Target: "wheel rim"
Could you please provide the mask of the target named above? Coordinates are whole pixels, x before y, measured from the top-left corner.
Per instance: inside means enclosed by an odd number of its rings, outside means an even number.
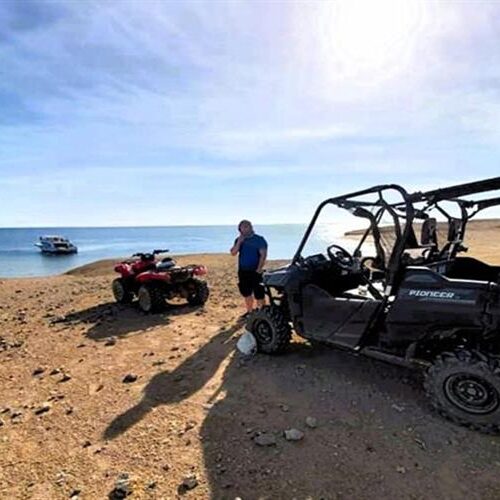
[[[268,321],[264,320],[258,320],[254,325],[254,332],[253,332],[261,344],[268,344],[272,341],[273,335],[273,330],[271,325]]]
[[[465,373],[453,375],[447,378],[444,384],[445,393],[450,402],[459,408],[470,413],[481,414],[487,414],[492,412],[498,408],[500,400],[497,390],[485,379]]]
[[[151,308],[151,298],[149,292],[145,289],[141,289],[139,292],[139,303],[141,308],[145,311],[149,311]]]
[[[115,297],[118,301],[123,300],[124,296],[124,289],[123,285],[119,282],[114,282],[113,285],[113,292]]]

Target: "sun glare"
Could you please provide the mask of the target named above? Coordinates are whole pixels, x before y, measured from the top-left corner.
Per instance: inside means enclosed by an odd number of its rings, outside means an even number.
[[[358,78],[360,84],[371,85],[380,80],[388,78],[396,74],[409,64],[414,46],[423,25],[426,4],[423,0],[336,0],[338,1],[323,4],[324,13],[321,11],[323,56],[334,62],[333,70],[337,77]]]

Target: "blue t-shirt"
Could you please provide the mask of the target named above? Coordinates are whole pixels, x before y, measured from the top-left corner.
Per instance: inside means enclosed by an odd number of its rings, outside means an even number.
[[[239,270],[250,270],[254,271],[257,270],[260,259],[260,250],[267,249],[267,242],[263,237],[256,234],[253,234],[252,236],[245,238],[240,247],[239,254]]]

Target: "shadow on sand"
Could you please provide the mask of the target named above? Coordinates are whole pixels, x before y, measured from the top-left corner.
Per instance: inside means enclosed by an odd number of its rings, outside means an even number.
[[[66,315],[64,319],[64,323],[80,324],[90,325],[90,328],[86,331],[85,336],[90,339],[97,341],[103,341],[113,336],[118,337],[122,337],[136,333],[140,333],[148,328],[160,325],[167,325],[170,321],[169,317],[192,313],[200,309],[184,304],[169,304],[162,313],[154,314],[145,314],[141,312],[135,304],[127,306],[122,305],[112,302],[92,306],[92,307]]]
[[[137,423],[155,407],[176,403],[188,398],[200,389],[213,377],[219,366],[234,348],[234,343],[229,341],[235,332],[242,327],[242,323],[238,322],[231,327],[222,329],[211,338],[209,342],[204,345],[191,356],[184,361],[172,372],[163,372],[155,375],[145,387],[142,400],[136,405],[114,419],[104,432],[104,439],[113,439]]]
[[[260,355],[244,362],[238,355],[232,357],[224,372],[220,392],[226,395],[210,408],[199,430],[208,487],[213,499],[256,498],[354,498],[361,499],[384,498],[467,498],[468,483],[474,482],[479,498],[488,498],[488,480],[479,482],[467,465],[484,459],[483,476],[499,485],[493,461],[500,460],[500,453],[487,437],[450,424],[432,413],[425,399],[417,373],[335,350],[311,347],[304,343],[294,343],[285,355],[273,357]],[[154,376],[145,388],[140,402],[113,420],[104,432],[104,439],[114,439],[144,418],[154,407],[176,403],[190,397],[207,383],[234,348],[232,335],[243,325],[239,323],[222,330],[171,373],[164,372]],[[300,442],[288,442],[282,432],[291,428],[300,429],[305,434]],[[271,435],[275,441],[270,446],[259,446],[255,440],[262,432]],[[466,443],[457,459],[457,447],[448,445],[451,440]],[[306,424],[308,416],[317,420],[312,427]]]

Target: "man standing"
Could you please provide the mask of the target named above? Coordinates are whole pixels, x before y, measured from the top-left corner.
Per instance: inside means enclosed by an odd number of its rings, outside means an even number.
[[[230,251],[231,255],[235,256],[239,254],[238,284],[240,293],[244,298],[247,311],[246,316],[254,309],[254,297],[259,308],[264,306],[264,301],[265,293],[262,281],[262,274],[267,256],[267,241],[261,236],[255,234],[251,222],[247,220],[244,220],[239,223],[238,228],[240,234]]]

